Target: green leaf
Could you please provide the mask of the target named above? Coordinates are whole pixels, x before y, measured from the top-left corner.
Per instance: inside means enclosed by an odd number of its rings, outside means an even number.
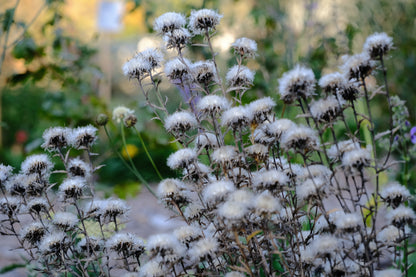
[[[14,48],[12,52],[13,56],[18,59],[25,59],[26,63],[30,63],[35,57],[42,56],[44,52],[42,47],[38,47],[35,42],[31,37],[26,37],[17,44]]]
[[[9,8],[11,9],[7,9],[4,15],[3,23],[2,27],[3,31],[5,31],[9,30],[9,29],[12,24],[14,20],[14,18],[15,8]]]
[[[26,266],[26,264],[12,264],[8,265],[0,269],[0,274],[4,274],[12,271],[18,268],[22,268]]]
[[[17,84],[26,82],[30,77],[32,72],[28,71],[24,72],[26,73],[15,74],[11,75],[8,79],[8,82],[12,85],[17,85]]]

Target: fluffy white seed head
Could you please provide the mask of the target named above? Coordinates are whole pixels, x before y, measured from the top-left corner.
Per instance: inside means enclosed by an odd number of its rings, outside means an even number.
[[[365,167],[369,166],[371,161],[371,152],[369,147],[368,147],[364,149],[363,148],[357,149],[356,148],[350,151],[345,152],[342,157],[341,162],[342,166],[343,166],[353,172],[362,170]]]
[[[129,233],[117,233],[107,240],[106,244],[106,248],[110,249],[116,252],[120,255],[128,255],[126,256],[134,255],[138,256],[144,252],[145,245],[143,241],[139,238],[133,234]]]
[[[287,132],[282,135],[281,140],[281,144],[283,148],[287,150],[292,149],[305,152],[315,149],[319,144],[319,139],[317,133],[314,129],[304,126],[300,125],[287,131]]]
[[[204,132],[206,133],[200,133],[196,138],[196,146],[198,149],[205,148],[211,149],[219,147],[218,146],[218,141],[216,135],[212,133]]]
[[[186,225],[178,228],[174,230],[174,234],[177,239],[183,244],[189,246],[189,244],[203,237],[202,231],[199,227],[192,225]]]
[[[176,112],[171,115],[167,117],[164,126],[165,128],[168,132],[172,132],[174,134],[183,134],[188,131],[196,127],[198,123],[195,117],[195,115],[187,111],[179,111],[181,112]]]
[[[316,79],[312,70],[299,65],[298,64],[295,68],[283,74],[283,75],[279,80],[279,90],[280,98],[286,103],[291,103],[299,98],[312,96],[314,93]]]
[[[249,207],[250,205],[251,207],[254,196],[254,195],[251,191],[244,189],[239,189],[232,192],[228,195],[227,200],[228,201],[238,202],[247,204]]]
[[[226,145],[214,150],[211,157],[212,157],[213,162],[223,165],[234,163],[238,158],[238,153],[235,147],[234,146]]]
[[[332,122],[342,111],[344,103],[345,105],[345,100],[341,98],[336,99],[338,98],[336,97],[337,96],[331,95],[327,97],[328,98],[318,100],[311,103],[310,111],[313,118],[317,119],[318,121],[327,122]]]
[[[13,171],[13,167],[9,165],[0,164],[0,185],[4,185],[4,183],[11,175],[12,177]]]
[[[44,141],[44,143],[40,146],[46,150],[51,151],[57,151],[68,146],[70,142],[71,135],[72,129],[64,127],[52,127],[45,130],[42,136]]]
[[[341,160],[344,154],[345,153],[353,150],[360,149],[360,144],[357,142],[352,141],[354,140],[344,140],[346,141],[341,141],[336,144],[331,145],[331,146],[327,151],[328,157],[334,161],[336,161]]]
[[[224,112],[221,119],[221,125],[224,126],[228,127],[234,130],[240,130],[249,126],[249,125],[252,120],[253,116],[246,107],[242,106],[238,106],[229,109]]]
[[[390,225],[378,232],[377,236],[377,240],[387,244],[389,245],[396,242],[400,239],[401,235],[400,230],[396,227],[392,225]]]
[[[178,58],[175,58],[165,63],[164,71],[166,76],[172,81],[177,80],[185,80],[189,78],[191,73],[190,70],[191,62],[185,58],[182,60]]]
[[[265,125],[265,129],[264,129],[266,134],[279,140],[284,133],[291,129],[296,128],[297,125],[292,121],[291,120],[282,118]]]
[[[332,235],[321,235],[319,236],[315,236],[314,240],[312,241],[311,246],[313,250],[317,255],[322,257],[329,256],[333,256],[340,248],[339,249],[340,244],[339,239]]]
[[[246,275],[240,272],[234,271],[230,271],[232,272],[228,272],[227,275],[226,273],[224,277],[245,277]]]
[[[155,31],[159,34],[165,34],[173,31],[182,27],[186,25],[186,20],[185,16],[179,13],[173,12],[167,12],[155,19],[153,26],[154,31]]]
[[[354,80],[358,81],[362,78],[364,78],[371,74],[371,72],[374,66],[374,61],[371,60],[369,55],[366,53],[359,53],[361,54],[356,54],[348,57],[347,59],[346,57],[345,63],[341,66],[341,70],[345,75],[347,80]]]
[[[156,277],[165,276],[167,270],[164,265],[160,259],[151,259],[141,266],[138,273],[139,277]]]
[[[166,43],[166,48],[169,49],[173,48],[180,49],[184,48],[190,41],[190,40],[192,36],[190,32],[185,28],[178,28],[180,29],[175,29],[171,32],[167,34],[164,35],[163,39]]]
[[[253,84],[254,78],[254,71],[250,70],[248,67],[241,65],[234,65],[234,66],[230,68],[226,75],[226,80],[230,87],[247,87]]]
[[[389,222],[396,226],[396,227],[400,227],[406,224],[412,224],[416,219],[416,215],[414,211],[409,207],[407,207],[402,205],[394,209],[389,211],[386,216]]]
[[[47,231],[43,225],[39,222],[32,222],[21,230],[20,236],[23,240],[27,241],[33,245],[39,243],[46,233]]]
[[[254,202],[254,207],[256,214],[261,215],[269,215],[273,214],[278,213],[281,208],[282,208],[278,199],[273,196],[269,191],[263,191],[263,192],[255,197]]]
[[[241,37],[243,38],[239,38],[231,45],[234,50],[235,54],[240,56],[249,58],[253,58],[256,56],[257,50],[257,44],[255,40],[249,39],[245,37]]]
[[[112,118],[118,123],[119,123],[130,116],[134,114],[134,111],[124,106],[119,106],[115,108],[114,107],[112,114]]]
[[[285,188],[289,182],[289,179],[287,175],[283,172],[279,170],[275,169],[271,169],[271,170],[260,171],[253,174],[253,185],[255,189],[255,190],[260,191],[266,190],[275,191],[279,191]]]
[[[205,237],[196,242],[193,246],[189,251],[188,254],[194,262],[197,262],[209,256],[212,257],[210,258],[215,257],[216,252],[218,251],[219,245],[219,244],[216,238],[212,237]]]
[[[74,148],[79,149],[88,149],[96,142],[97,138],[97,128],[96,128],[91,125],[86,125],[88,126],[78,127],[72,131],[71,144]]]
[[[233,226],[239,226],[245,222],[244,218],[248,213],[249,209],[249,205],[247,203],[241,202],[231,201],[227,201],[220,205],[218,209],[218,216],[223,219],[225,224],[229,227]]]
[[[147,242],[146,246],[146,250],[149,251],[151,256],[156,257],[162,258],[166,262],[174,262],[181,258],[185,254],[185,249],[180,243],[176,237],[172,234],[159,234],[150,236]]]
[[[334,72],[334,73],[327,74],[321,77],[318,84],[322,89],[324,91],[328,93],[336,94],[339,90],[342,90],[346,88],[347,82],[344,75],[338,72]]]
[[[194,34],[205,34],[206,31],[210,31],[215,30],[216,27],[219,23],[222,16],[213,10],[207,9],[203,9],[199,10],[195,10],[191,11],[191,14],[189,18],[189,27]]]
[[[168,167],[169,167],[174,170],[176,169],[185,168],[191,164],[197,161],[197,153],[192,149],[188,148],[184,148],[177,151],[169,156],[167,162]]]
[[[46,199],[39,197],[35,197],[37,198],[33,198],[26,204],[26,208],[29,213],[36,213],[34,214],[46,213],[49,211],[50,207],[50,206]]]
[[[248,105],[249,113],[252,114],[254,122],[258,124],[262,123],[263,122],[267,119],[268,119],[272,112],[276,104],[272,98],[268,97],[265,97],[260,99],[253,101]]]
[[[77,216],[75,214],[68,212],[57,212],[54,216],[53,220],[52,221],[53,224],[58,227],[64,231],[66,231],[74,229],[77,225],[79,221]]]
[[[71,199],[74,200],[79,199],[83,194],[83,192],[86,186],[86,181],[84,178],[80,177],[72,177],[74,178],[69,178],[65,179],[59,187],[59,192],[64,199],[65,200]]]
[[[108,199],[99,203],[101,212],[103,216],[108,218],[113,221],[114,217],[117,217],[122,216],[127,214],[128,210],[129,210],[127,205],[126,202],[120,199]]]
[[[69,176],[75,178],[75,177],[79,177],[87,179],[89,179],[92,174],[92,169],[90,165],[78,157],[71,159],[68,161],[67,170]]]
[[[267,159],[269,155],[269,150],[265,145],[256,143],[250,146],[245,149],[247,154],[255,159],[256,159],[259,161],[263,161]]]
[[[299,200],[304,201],[306,201],[311,198],[316,197],[319,195],[321,195],[326,183],[324,179],[320,178],[310,178],[305,181],[301,184],[296,187],[296,194]]]
[[[229,193],[233,192],[235,189],[233,182],[226,180],[219,180],[221,181],[216,181],[211,183],[206,186],[202,193],[203,198],[205,202],[209,204],[213,204],[221,201],[225,199]]]
[[[46,154],[35,154],[37,155],[32,155],[28,157],[22,162],[21,167],[21,172],[24,174],[28,175],[33,174],[37,174],[41,176],[42,177],[47,178],[50,174],[51,171],[53,167],[53,165],[49,158]]]
[[[123,71],[124,75],[130,78],[135,78],[140,80],[147,76],[151,71],[161,66],[163,60],[163,56],[160,51],[154,48],[149,48],[137,54],[123,65]]]
[[[12,215],[18,213],[22,204],[22,201],[20,197],[10,196],[6,197],[8,198],[4,197],[0,198],[0,212],[4,214],[5,215]]]
[[[362,217],[357,214],[353,213],[345,213],[335,219],[335,224],[338,230],[342,232],[352,232],[356,230],[359,228],[362,222]]]
[[[391,206],[394,208],[398,207],[399,205],[408,200],[411,196],[409,190],[404,186],[396,182],[395,182],[383,187],[383,188],[380,193],[381,198]]]
[[[39,245],[39,251],[44,255],[52,254],[56,253],[57,254],[61,252],[66,252],[70,244],[70,242],[67,236],[64,232],[55,232],[44,236]]]
[[[383,32],[384,33],[375,33],[367,37],[367,38],[363,46],[363,52],[367,53],[372,59],[376,59],[387,54],[392,48],[393,46],[393,42],[392,38],[387,35],[387,34]]]
[[[230,104],[228,100],[224,97],[223,97],[216,95],[208,95],[206,96],[205,96],[199,101],[197,105],[197,109],[201,112],[203,116],[213,116],[222,112],[230,107]]]
[[[211,61],[197,61],[191,65],[191,70],[195,80],[199,83],[205,86],[207,86],[212,82],[218,82],[214,63]]]
[[[159,198],[163,201],[170,201],[181,202],[186,201],[186,185],[181,181],[176,179],[172,179],[168,178],[170,179],[166,179],[159,183],[157,193]]]

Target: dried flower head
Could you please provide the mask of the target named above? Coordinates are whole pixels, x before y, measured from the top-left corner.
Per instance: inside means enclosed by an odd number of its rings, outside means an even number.
[[[205,237],[196,242],[190,250],[189,249],[188,255],[191,257],[194,262],[197,262],[206,258],[211,258],[215,257],[219,247],[219,244],[216,238],[212,237]]]
[[[234,107],[227,110],[222,114],[221,123],[222,126],[226,126],[236,131],[241,130],[250,126],[250,122],[251,122],[253,117],[252,116],[247,108],[243,106],[236,106],[238,107]]]
[[[189,202],[188,197],[186,193],[187,189],[185,184],[181,181],[176,179],[172,179],[168,178],[159,183],[157,192],[158,196],[160,199],[168,204],[172,201],[176,203],[177,204],[187,203]]]
[[[191,14],[189,18],[189,27],[194,34],[204,34],[207,32],[214,30],[219,23],[222,17],[223,16],[212,10],[208,9],[202,9],[200,10],[195,10],[191,11]]]
[[[361,226],[362,222],[362,217],[359,215],[355,213],[344,213],[337,217],[334,222],[337,228],[340,232],[355,232]]]
[[[160,260],[161,259],[151,259],[141,266],[138,273],[139,277],[162,277],[166,275],[167,270],[164,265]]]
[[[258,124],[260,124],[267,120],[270,116],[276,104],[270,97],[265,97],[251,102],[248,107],[249,111],[249,112],[253,117],[253,121]]]
[[[154,48],[149,48],[137,54],[123,65],[123,71],[124,75],[132,79],[133,78],[140,80],[147,76],[150,72],[160,66],[163,60],[163,55],[159,51]]]
[[[39,250],[43,255],[56,254],[57,259],[59,259],[63,256],[59,253],[65,253],[68,249],[69,248],[71,243],[70,240],[64,232],[53,232],[55,233],[51,233],[44,236],[39,245]]]
[[[233,146],[227,145],[217,148],[212,154],[212,158],[213,162],[217,163],[223,166],[227,166],[226,165],[230,166],[237,161],[238,157],[238,152],[237,152],[235,147]]]
[[[282,135],[281,140],[281,146],[287,150],[292,149],[299,151],[306,152],[313,150],[319,145],[319,139],[317,134],[315,130],[311,128],[304,126],[297,126],[296,128],[292,128]]]
[[[175,58],[165,63],[164,70],[165,74],[169,79],[173,81],[178,80],[185,80],[189,79],[191,72],[190,73],[190,68],[191,64],[189,60],[185,59]]]
[[[33,222],[21,230],[20,237],[21,235],[22,240],[27,241],[32,245],[35,245],[41,241],[44,236],[47,232],[47,231],[43,225],[39,222]]]
[[[368,147],[364,149],[362,148],[356,148],[352,150],[345,152],[342,157],[341,162],[342,166],[348,169],[353,172],[357,170],[360,171],[365,167],[369,167],[371,160],[371,152],[369,148]]]
[[[407,207],[402,205],[394,209],[389,211],[386,216],[391,223],[398,228],[403,226],[406,224],[412,224],[416,219],[416,215],[414,211],[409,207]]]
[[[11,216],[18,213],[22,204],[21,198],[20,197],[8,196],[7,198],[5,197],[0,198],[0,210],[2,214],[6,215]]]
[[[78,127],[73,130],[72,134],[71,143],[74,148],[79,149],[88,149],[94,144],[97,139],[97,128],[96,128],[91,125],[86,125],[88,126]]]
[[[380,191],[380,195],[383,200],[390,206],[394,208],[396,208],[401,204],[408,200],[411,196],[409,190],[404,186],[396,182],[395,182],[386,186]]]
[[[71,177],[73,178],[69,178],[65,179],[59,187],[59,192],[65,201],[66,200],[76,200],[80,198],[83,194],[86,186],[86,181],[84,178],[80,177]]]
[[[280,140],[281,136],[289,130],[296,128],[297,125],[292,121],[291,120],[282,118],[274,121],[268,124],[264,124],[264,130],[267,135],[271,137],[273,137],[277,140]]]
[[[181,28],[186,25],[186,20],[185,16],[179,13],[173,12],[167,12],[155,19],[153,26],[154,31],[155,31],[160,34],[165,34]]]
[[[185,28],[178,28],[165,35],[164,36],[163,38],[166,43],[166,48],[169,49],[173,48],[180,49],[184,48],[190,41],[191,37],[191,33]]]
[[[255,197],[253,205],[256,214],[260,216],[270,215],[280,212],[278,211],[282,208],[278,199],[273,196],[267,189],[266,191],[264,191],[260,194]]]
[[[228,100],[224,97],[219,96],[215,95],[209,95],[205,96],[199,101],[197,105],[197,109],[201,112],[203,116],[214,116],[229,108],[230,104]]]
[[[185,252],[185,248],[181,245],[177,238],[172,234],[156,234],[158,235],[153,235],[149,237],[146,245],[146,250],[149,251],[151,257],[155,257],[160,258],[165,262],[173,262],[177,261],[183,257]]]
[[[49,158],[46,154],[35,154],[37,155],[32,155],[28,157],[22,162],[21,167],[21,172],[26,175],[37,174],[41,177],[46,179],[48,178],[53,167],[53,165]]]
[[[320,257],[329,257],[334,256],[339,249],[340,244],[339,239],[332,235],[325,234],[325,235],[316,236],[313,241],[312,240],[311,246],[314,252]]]
[[[54,216],[52,223],[59,228],[66,232],[67,231],[72,230],[76,227],[79,222],[78,218],[75,214],[68,212],[57,212]]]
[[[196,127],[198,123],[195,117],[195,115],[187,111],[179,111],[181,112],[176,112],[171,115],[167,117],[164,125],[166,130],[171,133],[175,135],[181,135],[190,130]]]
[[[93,236],[89,236],[88,238],[86,237],[82,238],[79,242],[77,246],[80,252],[86,253],[90,255],[94,253],[95,252],[101,251],[103,248],[103,241]]]
[[[204,132],[206,133],[201,133],[197,136],[195,141],[196,143],[196,147],[199,149],[204,148],[209,149],[213,149],[218,147],[218,140],[215,134]]]
[[[245,150],[249,156],[250,156],[256,160],[258,162],[267,160],[269,155],[269,150],[265,145],[256,143],[246,148]]]
[[[191,164],[196,162],[197,160],[197,153],[192,149],[188,148],[184,148],[177,151],[169,156],[167,162],[168,167],[175,170],[176,169],[182,169],[187,167]]]
[[[120,199],[107,199],[98,204],[101,206],[99,207],[102,212],[102,215],[112,220],[117,217],[121,216],[126,215],[128,211],[128,207],[124,201]]]
[[[145,245],[143,241],[139,238],[133,234],[129,233],[116,233],[107,241],[106,246],[107,248],[117,252],[120,255],[134,256],[137,257],[144,253]]]
[[[53,151],[59,151],[64,148],[68,146],[70,141],[71,135],[72,130],[70,128],[60,127],[52,127],[50,128],[45,130],[42,136],[44,140],[44,143],[40,146],[46,150]]]
[[[324,190],[326,184],[324,179],[320,178],[311,178],[306,180],[301,184],[296,187],[296,194],[299,200],[302,201],[307,201],[312,198],[316,198],[318,196],[322,197],[325,195],[323,190]]]
[[[239,55],[242,57],[253,58],[256,56],[257,48],[257,43],[253,40],[249,39],[245,37],[241,37],[243,38],[239,38],[231,45],[234,50],[235,54]]]
[[[284,188],[288,185],[289,181],[289,177],[283,172],[279,170],[275,169],[270,169],[272,170],[267,170],[255,172],[253,175],[253,185],[255,190],[260,191],[269,190],[270,192],[274,192],[284,190]]]
[[[134,114],[134,111],[124,106],[119,106],[113,109],[112,117],[114,121],[115,119],[117,123],[119,123],[129,116]]]
[[[384,269],[386,270],[376,271],[374,272],[374,276],[377,277],[400,277],[402,276],[402,272],[398,269]]]
[[[334,161],[336,161],[341,160],[344,154],[344,153],[358,149],[360,149],[360,144],[357,142],[352,141],[354,140],[347,140],[343,141],[339,141],[338,143],[331,145],[331,146],[327,151],[328,157]]]
[[[383,32],[384,33],[375,33],[367,37],[367,38],[363,46],[363,52],[365,52],[373,59],[381,58],[381,57],[385,55],[391,50],[393,46],[393,42],[392,38],[387,35],[387,34]]]
[[[26,204],[26,208],[29,213],[36,213],[34,214],[46,213],[49,211],[50,207],[50,206],[46,199],[38,197],[37,198],[33,198]]]
[[[248,203],[233,201],[226,201],[220,205],[217,211],[218,215],[224,222],[227,228],[236,227],[240,227],[244,224],[246,223],[245,216],[248,214],[249,210],[249,205],[247,205],[252,203]]]
[[[392,225],[390,225],[378,232],[377,236],[377,240],[389,245],[398,242],[398,241],[402,236],[399,229],[396,227]]]
[[[210,83],[214,82],[218,82],[216,75],[215,64],[211,61],[197,61],[191,65],[191,70],[194,77],[196,81],[197,82],[207,87]]]
[[[369,55],[366,53],[359,53],[361,54],[356,54],[351,56],[347,58],[345,62],[341,67],[342,72],[344,73],[348,81],[349,80],[354,80],[358,81],[370,75],[374,67],[375,66],[374,61],[371,60]]]
[[[194,242],[203,237],[203,234],[200,228],[196,226],[192,225],[186,225],[178,228],[174,230],[174,234],[181,244],[185,245],[188,249],[189,247],[190,243]]]
[[[67,170],[69,177],[74,177],[72,178],[79,177],[89,179],[92,173],[92,169],[90,165],[78,157],[71,159],[68,162],[67,166]]]
[[[235,186],[234,186],[233,182],[232,182],[228,180],[219,180],[221,181],[216,181],[211,183],[206,186],[202,193],[203,198],[206,203],[209,204],[214,204],[219,202],[225,199],[227,195],[235,190]]]
[[[0,186],[3,186],[6,180],[11,176],[12,176],[13,172],[13,167],[9,165],[0,164]]]
[[[279,80],[279,90],[280,98],[286,103],[291,103],[300,98],[308,98],[314,94],[315,84],[315,78],[314,74],[312,70],[299,65],[298,64],[295,68],[283,74],[283,75]]]
[[[28,183],[27,181],[28,175],[22,174],[16,174],[18,175],[14,175],[7,180],[4,185],[7,192],[9,193],[13,196],[18,195],[22,196],[26,194],[26,191],[28,187]]]
[[[346,80],[344,75],[338,72],[334,72],[334,73],[327,74],[321,77],[318,84],[322,89],[324,91],[327,93],[337,94],[339,91],[344,90],[347,84],[347,80]]]
[[[226,80],[228,84],[232,87],[247,87],[253,84],[254,78],[254,71],[251,70],[245,66],[241,65],[236,65],[232,67],[231,67],[227,73],[226,76]]]
[[[312,117],[319,121],[324,122],[333,122],[336,118],[338,116],[342,113],[343,109],[343,106],[345,102],[344,99],[331,95],[324,99],[321,99],[317,101],[314,101],[311,105],[310,110]]]

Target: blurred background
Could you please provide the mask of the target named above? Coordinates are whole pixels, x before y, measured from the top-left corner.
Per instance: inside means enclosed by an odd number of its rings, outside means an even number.
[[[395,48],[386,62],[390,89],[394,95],[398,95],[408,103],[411,125],[416,124],[416,17],[416,2],[412,0],[354,0],[350,1],[334,0],[247,0],[243,1],[231,0],[214,1],[190,0],[113,1],[107,0],[0,0],[0,162],[18,167],[25,155],[41,151],[42,134],[45,129],[52,126],[62,126],[75,127],[94,123],[98,113],[105,113],[110,116],[113,108],[122,104],[134,109],[139,120],[138,126],[154,160],[164,177],[173,175],[165,166],[167,157],[176,147],[158,122],[150,120],[152,116],[136,84],[122,75],[121,65],[137,52],[158,44],[162,40],[152,31],[153,19],[166,12],[173,11],[189,15],[192,9],[211,8],[224,15],[214,41],[214,46],[220,54],[220,64],[223,74],[234,61],[230,47],[234,40],[244,36],[258,41],[258,57],[247,65],[256,71],[255,85],[245,95],[245,101],[268,95],[277,100],[277,80],[283,73],[299,62],[313,68],[317,79],[323,74],[337,70],[343,55],[361,52],[362,45],[367,36],[375,32],[384,32],[393,37]],[[123,197],[137,193],[138,189],[136,177],[127,170],[108,145],[107,137],[102,134],[95,151],[100,154],[96,163],[103,163],[107,166],[99,172],[99,185],[110,194],[114,192]],[[148,182],[157,182],[158,178],[134,133],[127,133],[128,150],[140,172]],[[174,88],[165,81],[161,84],[169,98],[169,109],[174,110],[181,100]],[[117,149],[123,154],[118,127],[110,122],[109,126]],[[191,49],[185,53],[192,60],[211,57],[199,49],[195,51]],[[374,112],[380,125],[387,120],[384,116],[385,104],[380,104]]]

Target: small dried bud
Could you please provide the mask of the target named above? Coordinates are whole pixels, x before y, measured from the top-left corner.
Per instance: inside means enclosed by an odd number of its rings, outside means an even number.
[[[124,125],[128,128],[134,127],[137,122],[137,117],[133,114],[131,114],[129,115],[123,119]]]
[[[102,114],[102,113],[98,115],[96,119],[96,121],[97,125],[102,126],[104,126],[108,123],[108,119],[109,120],[107,115],[106,114]]]

